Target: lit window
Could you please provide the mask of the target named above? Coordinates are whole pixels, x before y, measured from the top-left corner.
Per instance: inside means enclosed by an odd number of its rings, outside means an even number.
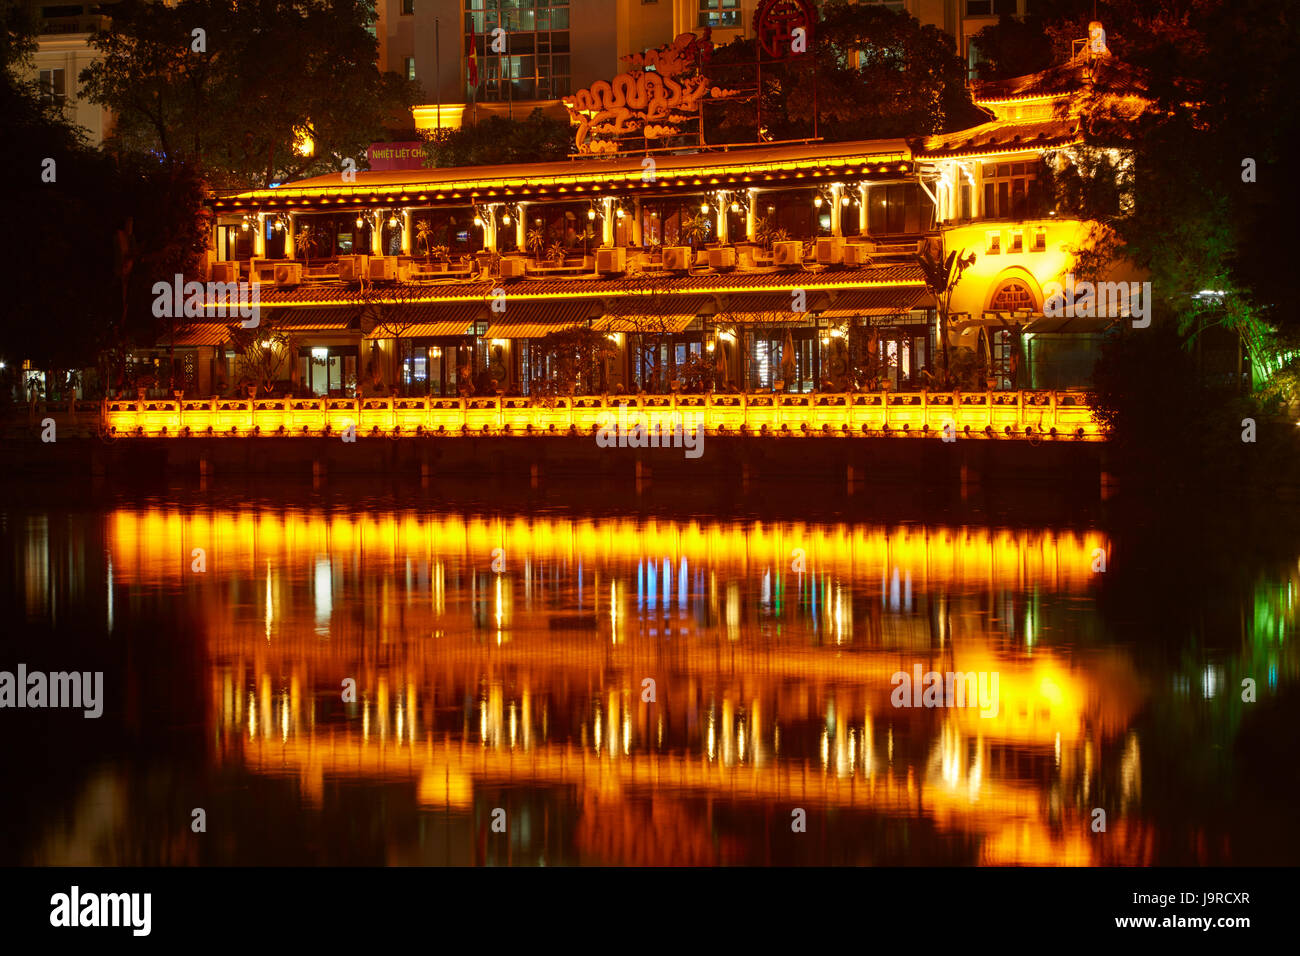
[[[1020,231],[1012,231],[1010,241],[1009,252],[1014,254],[1023,252],[1023,233]]]
[[[465,36],[467,44],[472,40],[476,47],[479,82],[477,99],[487,101],[557,99],[571,93],[569,15],[569,0],[512,0],[508,3],[497,0],[465,0]],[[499,27],[507,32],[507,49],[503,52],[492,51],[492,31]]]
[[[702,27],[720,28],[736,27],[740,26],[740,19],[739,0],[699,0],[699,10],[698,25]]]
[[[1046,228],[1039,227],[1034,229],[1033,236],[1033,241],[1032,252],[1046,252]]]
[[[988,163],[983,166],[983,215],[987,218],[1006,218],[1025,219],[1040,213],[1044,198],[1039,188],[1036,163],[1031,161],[1011,163]]]
[[[1011,312],[1036,311],[1037,307],[1035,297],[1026,284],[1020,281],[1013,280],[1003,283],[995,293],[990,303],[989,311],[998,312]]]
[[[42,102],[62,107],[66,100],[65,71],[61,69],[53,69],[51,70],[41,70],[39,74],[39,83]]]
[[[1001,253],[1001,236],[1000,232],[992,232],[987,234],[986,254],[992,255]]]
[[[408,57],[404,59],[405,73],[408,80],[414,81],[416,77],[415,59],[412,57]]]

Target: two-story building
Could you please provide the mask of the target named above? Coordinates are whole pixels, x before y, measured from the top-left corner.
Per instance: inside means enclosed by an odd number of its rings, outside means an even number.
[[[597,156],[531,165],[337,174],[212,199],[215,216],[208,279],[255,283],[267,345],[287,352],[276,376],[282,390],[302,395],[530,393],[558,372],[552,332],[587,328],[611,342],[597,374],[588,374],[578,388],[595,392],[913,389],[935,387],[947,333],[948,360],[971,373],[948,387],[1008,389],[1086,385],[1100,337],[1119,317],[1065,320],[1044,315],[1044,287],[1065,280],[1090,226],[1054,203],[1049,179],[1083,142],[1087,93],[1128,74],[1102,46],[1042,74],[978,88],[975,101],[990,114],[987,123],[959,132],[905,140],[771,145]],[[157,346],[176,357],[190,395],[235,388],[250,375],[233,343],[228,321],[197,321],[168,330]],[[976,256],[951,293],[947,323],[921,261],[953,252]],[[1116,278],[1135,278],[1117,262]]]

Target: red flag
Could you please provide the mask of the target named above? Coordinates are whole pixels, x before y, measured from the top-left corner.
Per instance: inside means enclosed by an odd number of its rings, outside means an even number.
[[[468,69],[469,77],[469,82],[472,88],[476,90],[479,84],[479,80],[476,47],[476,35],[474,29],[473,16],[471,16],[471,35],[469,39]]]

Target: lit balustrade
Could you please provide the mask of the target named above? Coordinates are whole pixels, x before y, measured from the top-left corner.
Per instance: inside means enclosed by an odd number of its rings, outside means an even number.
[[[357,436],[403,437],[480,435],[523,436],[594,433],[602,427],[643,425],[647,430],[702,427],[710,434],[785,436],[869,436],[1094,441],[1105,438],[1083,391],[1027,391],[951,392],[909,392],[599,396],[560,397],[549,401],[509,396],[458,398],[431,397],[156,400],[105,400],[102,412],[103,429],[113,437],[171,437],[204,436],[245,437],[317,436],[343,433],[353,427]]]

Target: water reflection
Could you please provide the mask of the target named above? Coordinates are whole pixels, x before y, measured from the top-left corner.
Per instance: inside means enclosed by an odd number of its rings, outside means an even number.
[[[1095,554],[1111,543],[1097,531],[480,516],[126,508],[59,526],[46,514],[6,520],[17,532],[8,582],[23,594],[29,621],[55,625],[62,606],[102,607],[101,630],[121,634],[146,608],[161,619],[162,640],[199,645],[191,663],[130,662],[127,680],[175,680],[200,700],[204,743],[187,757],[203,765],[209,802],[227,802],[231,862],[245,862],[262,827],[311,830],[325,862],[458,863],[827,863],[1142,864],[1166,862],[1197,834],[1171,833],[1161,807],[1144,803],[1144,760],[1153,748],[1166,759],[1179,733],[1228,708],[1240,723],[1239,674],[1260,666],[1270,688],[1295,682],[1297,661],[1284,640],[1295,623],[1294,574],[1259,582],[1235,658],[1155,666],[1140,650],[1113,640],[1096,600]],[[892,675],[922,671],[998,674],[997,715],[971,707],[894,707]],[[110,823],[158,846],[184,842],[132,814],[137,770],[124,760],[100,769],[75,800],[112,793]],[[84,858],[84,840],[50,829],[26,853],[40,863]],[[246,819],[234,792],[248,779],[280,787]],[[1233,860],[1231,844],[1205,845],[1204,859]],[[808,810],[808,834],[791,833],[791,809]],[[491,831],[494,808],[507,810],[508,834]],[[1096,807],[1107,811],[1106,834],[1088,828]],[[102,567],[86,572],[102,532]],[[206,555],[206,571],[195,571],[196,548]],[[195,861],[184,846],[164,855]],[[124,862],[107,851],[96,862]]]

